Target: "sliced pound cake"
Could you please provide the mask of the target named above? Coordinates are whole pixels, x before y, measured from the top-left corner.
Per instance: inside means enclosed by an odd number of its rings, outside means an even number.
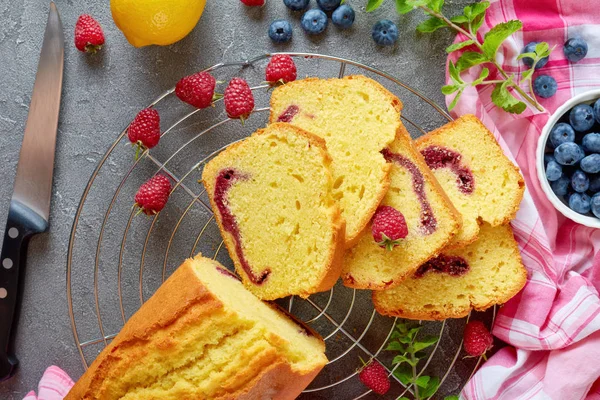
[[[381,204],[393,207],[403,215],[408,229],[408,236],[398,241],[398,245],[389,251],[377,244],[370,229],[366,229],[356,246],[346,251],[342,276],[345,285],[354,288],[378,290],[393,287],[412,275],[420,265],[440,252],[452,239],[460,229],[460,216],[435,179],[419,153],[412,145],[410,136],[402,124],[395,141],[382,152],[385,159],[393,165],[390,174],[391,185]]]
[[[349,76],[341,79],[323,79],[311,78],[288,83],[275,89],[271,99],[271,122],[288,122],[319,136],[326,141],[328,150],[332,158],[332,172],[334,180],[334,197],[338,199],[347,225],[346,232],[346,248],[350,247],[357,243],[360,234],[367,225],[385,194],[389,185],[389,171],[391,167],[380,152],[394,140],[400,124],[401,101],[375,81],[363,76]]]
[[[330,289],[340,277],[344,246],[344,223],[339,207],[332,194],[332,179],[329,167],[331,161],[323,140],[289,124],[276,123],[227,148],[205,166],[202,179],[223,237],[238,272],[247,288],[260,298],[270,300],[291,295],[306,297],[313,293]]]
[[[503,304],[518,293],[526,283],[527,273],[522,263],[520,253],[510,225],[492,227],[488,224],[483,224],[480,229],[478,240],[464,248],[450,250],[431,260],[420,267],[416,274],[393,289],[373,292],[373,300],[377,311],[383,315],[422,320],[440,320],[448,318],[458,318],[466,316],[472,308],[481,311],[495,304]]]
[[[522,198],[525,187],[524,181],[518,169],[505,155],[491,132],[474,115],[465,115],[422,137],[415,140],[416,146],[423,155],[427,164],[433,171],[436,178],[462,216],[463,227],[450,247],[460,247],[477,240],[480,222],[486,222],[494,226],[505,224],[514,218]]]
[[[312,380],[327,362],[323,340],[309,328],[291,318],[282,311],[259,300],[246,290],[236,277],[213,260],[198,256],[184,262],[145,304],[130,318],[121,331],[101,353],[87,371],[67,395],[66,400],[112,400],[157,399],[170,400],[193,399],[295,399]]]

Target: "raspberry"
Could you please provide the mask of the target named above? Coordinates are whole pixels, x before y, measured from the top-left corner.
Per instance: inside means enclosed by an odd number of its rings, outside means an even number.
[[[360,371],[359,376],[360,381],[366,386],[374,392],[382,395],[386,393],[390,388],[390,384],[387,372],[383,366],[377,361],[373,361],[368,364]]]
[[[83,14],[78,19],[75,26],[75,45],[78,50],[89,53],[95,53],[100,50],[105,41],[103,30],[97,21],[89,15]]]
[[[288,55],[283,55],[279,54],[272,57],[266,68],[266,81],[272,84],[279,82],[284,83],[290,82],[296,80],[297,72],[295,64],[292,58]]]
[[[375,241],[381,247],[383,247],[390,251],[401,242],[398,240],[405,238],[408,234],[408,230],[405,219],[402,213],[390,206],[380,206],[377,210],[373,218],[372,225],[372,234]]]
[[[195,107],[200,109],[209,107],[215,99],[219,98],[220,96],[214,94],[216,83],[215,78],[207,72],[201,72],[183,78],[177,83],[175,91],[176,94],[179,99]]]
[[[464,332],[464,343],[463,343],[465,351],[471,356],[475,357],[483,355],[485,360],[485,353],[492,348],[493,342],[493,337],[484,324],[480,321],[471,321],[466,326]]]
[[[225,110],[230,118],[243,120],[247,118],[254,108],[254,100],[252,92],[246,81],[241,78],[233,78],[229,83],[224,93]]]
[[[240,0],[241,2],[247,6],[262,6],[265,4],[265,0]]]
[[[136,144],[139,146],[144,146],[149,149],[154,147],[159,143],[160,137],[160,118],[158,113],[154,108],[149,108],[140,111],[136,116],[130,125],[127,132],[128,133],[128,137],[132,144]]]
[[[156,175],[143,184],[135,195],[135,206],[140,207],[141,211],[148,215],[152,215],[161,211],[167,203],[171,189],[171,184],[169,179],[163,175]]]

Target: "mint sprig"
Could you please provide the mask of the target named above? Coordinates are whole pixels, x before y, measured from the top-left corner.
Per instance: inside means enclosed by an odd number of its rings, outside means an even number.
[[[536,65],[541,59],[549,56],[552,51],[546,42],[542,42],[537,45],[534,52],[518,55],[517,60],[527,56],[534,60],[532,67],[521,74],[520,81],[515,75],[507,73],[497,61],[496,56],[504,41],[516,32],[522,29],[522,22],[518,20],[513,20],[501,23],[495,26],[484,35],[483,41],[479,40],[478,32],[485,18],[486,12],[490,5],[489,1],[485,1],[464,7],[463,14],[448,18],[442,12],[444,0],[395,0],[396,9],[399,14],[405,14],[416,9],[421,9],[430,17],[417,26],[417,31],[424,33],[430,33],[442,28],[449,28],[467,37],[464,41],[450,45],[446,50],[449,54],[460,50],[464,51],[455,63],[449,62],[449,74],[453,83],[443,87],[442,91],[446,96],[455,93],[455,97],[449,106],[449,111],[454,108],[466,87],[484,85],[495,85],[492,94],[492,101],[507,112],[519,114],[525,110],[528,104],[541,112],[545,110],[538,102],[532,89],[532,78]],[[461,77],[461,73],[471,68],[483,64],[491,64],[499,73],[500,79],[486,80],[490,72],[489,68],[483,68],[478,78],[471,82],[465,82]],[[382,4],[384,0],[368,0],[367,11],[372,11],[376,9]],[[528,85],[529,89],[529,95],[521,86]]]

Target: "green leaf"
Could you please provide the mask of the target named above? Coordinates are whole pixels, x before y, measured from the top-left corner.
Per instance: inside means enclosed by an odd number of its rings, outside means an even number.
[[[368,0],[367,4],[366,9],[367,12],[371,12],[379,8],[383,2],[383,0]]]
[[[456,105],[462,94],[463,90],[464,89],[460,89],[456,94],[454,98],[448,107],[448,110],[451,111]]]
[[[396,326],[396,328],[399,332],[404,333],[408,332],[408,328],[406,324],[404,323],[398,323]]]
[[[455,43],[447,47],[446,50],[447,53],[451,53],[455,51],[459,50],[470,45],[474,44],[474,41],[472,40],[466,40],[466,41]]]
[[[464,71],[469,68],[489,61],[489,60],[484,54],[477,52],[473,52],[471,51],[463,53],[456,63],[456,69],[460,72]]]
[[[472,6],[470,5],[468,5],[464,7],[463,11],[464,15],[467,19],[467,21],[471,21],[472,19]]]
[[[408,385],[411,381],[413,376],[412,373],[412,369],[409,365],[405,364],[403,364],[395,370],[393,371],[393,375],[401,381],[404,385]]]
[[[401,397],[400,397],[397,399],[395,400],[410,400],[410,399],[404,396],[403,396]]]
[[[442,8],[444,4],[444,0],[428,0],[428,4],[427,4],[429,8],[437,13],[440,13]]]
[[[405,346],[402,344],[396,341],[389,343],[385,350],[392,351],[405,351]]]
[[[461,24],[469,22],[469,20],[466,16],[462,15],[460,15],[450,18],[451,21],[457,24]]]
[[[478,79],[477,79],[471,83],[471,86],[475,86],[481,84],[489,75],[489,69],[485,68],[483,68]]]
[[[532,76],[534,72],[534,67],[523,72],[521,75],[522,82],[529,80]]]
[[[415,383],[420,387],[423,388],[427,388],[428,386],[429,380],[430,382],[431,377],[427,376],[420,376],[420,377],[416,379]]]
[[[522,53],[517,56],[517,60],[519,60],[523,58],[528,57],[534,59],[536,57],[536,53],[534,52],[529,52],[527,53]]]
[[[429,336],[422,338],[418,341],[413,344],[414,349],[415,351],[419,351],[429,347],[436,343],[437,343],[439,338],[434,336]],[[443,93],[443,88],[442,91]]]
[[[412,365],[412,360],[406,356],[404,355],[399,355],[395,356],[392,362],[392,364],[397,364],[408,363]]]
[[[453,82],[457,84],[463,84],[464,82],[460,76],[460,72],[456,66],[452,61],[449,61],[449,75],[450,75]]]
[[[510,113],[519,114],[523,112],[526,108],[526,104],[514,97],[510,92],[507,87],[511,81],[507,80],[503,82],[496,84],[494,89],[491,95],[492,101],[498,106]]]
[[[441,90],[444,95],[449,95],[457,91],[458,90],[458,86],[454,85],[444,85]]]
[[[419,327],[414,327],[409,329],[408,334],[408,338],[409,336],[412,340],[416,335],[419,331],[420,331],[422,327],[418,326]]]
[[[446,22],[443,21],[443,20],[436,17],[432,17],[428,19],[419,24],[415,29],[419,32],[426,33],[430,33],[447,26]]]
[[[396,0],[396,9],[399,14],[405,14],[413,10],[417,7],[422,6],[426,6],[428,1],[424,0]],[[437,1],[435,0],[428,0],[431,1]]]
[[[452,396],[447,396],[443,399],[446,400],[459,400],[459,397],[456,395],[450,395]]]
[[[522,22],[518,20],[513,20],[495,25],[490,31],[486,33],[482,47],[482,51],[489,60],[494,60],[497,52],[503,42],[514,33],[522,28]]]
[[[474,18],[480,15],[485,13],[485,12],[489,7],[491,2],[487,1],[481,1],[483,2],[476,3],[471,6],[471,16]]]
[[[414,354],[415,358],[419,360],[427,357],[427,353],[423,351],[419,351],[415,353]]]
[[[549,45],[545,42],[541,42],[536,45],[535,50],[536,55],[540,58],[543,58],[549,56],[550,52]]]
[[[431,378],[428,382],[427,387],[419,390],[419,395],[423,398],[427,398],[431,397],[436,393],[439,388],[440,384],[440,379],[437,377],[431,377]]]
[[[483,23],[485,19],[485,13],[474,18],[472,22],[471,20],[471,31],[475,34],[477,33]]]

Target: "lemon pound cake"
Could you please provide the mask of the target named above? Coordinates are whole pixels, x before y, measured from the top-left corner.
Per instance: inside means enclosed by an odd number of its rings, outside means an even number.
[[[474,115],[466,115],[416,140],[416,145],[423,155],[427,164],[434,172],[435,176],[463,218],[463,227],[451,245],[453,247],[463,246],[477,239],[480,222],[487,222],[493,226],[505,224],[514,218],[522,198],[525,187],[524,181],[518,169],[505,155],[491,132]]]
[[[421,264],[439,253],[452,239],[460,228],[460,216],[435,179],[419,153],[413,146],[410,136],[402,124],[395,141],[387,148],[382,151],[384,158],[393,165],[390,174],[391,185],[381,204],[382,206],[392,207],[403,215],[408,231],[407,236],[394,242],[396,246],[389,250],[377,243],[374,232],[370,229],[365,230],[356,246],[346,251],[342,276],[345,285],[354,288],[378,290],[393,287],[413,274]]]
[[[313,293],[330,289],[340,276],[344,247],[344,224],[339,207],[332,194],[332,179],[329,167],[331,162],[323,140],[289,124],[276,123],[227,148],[205,166],[202,179],[223,237],[238,272],[247,288],[260,298],[270,300],[291,295],[306,297]]]
[[[394,139],[400,125],[401,101],[375,81],[363,76],[350,76],[340,79],[323,79],[312,78],[291,82],[276,88],[271,96],[271,122],[288,122],[319,136],[326,141],[328,150],[332,158],[332,172],[334,180],[334,195],[339,201],[346,224],[346,247],[351,247],[358,241],[360,234],[367,225],[388,189],[390,164],[381,153]]]
[[[99,355],[87,371],[67,395],[66,400],[109,400],[160,399],[164,400],[245,399],[295,399],[312,380],[327,362],[323,340],[306,326],[292,319],[281,310],[260,301],[244,288],[236,277],[215,261],[197,255],[194,259],[187,259],[125,325],[121,331]]]
[[[377,311],[383,315],[422,320],[440,320],[448,318],[458,318],[466,316],[471,309],[482,311],[496,304],[503,304],[519,292],[526,283],[527,273],[522,263],[520,253],[510,225],[492,227],[488,224],[482,224],[477,241],[465,247],[448,251],[422,265],[414,276],[392,289],[388,290],[373,292],[373,300]]]

